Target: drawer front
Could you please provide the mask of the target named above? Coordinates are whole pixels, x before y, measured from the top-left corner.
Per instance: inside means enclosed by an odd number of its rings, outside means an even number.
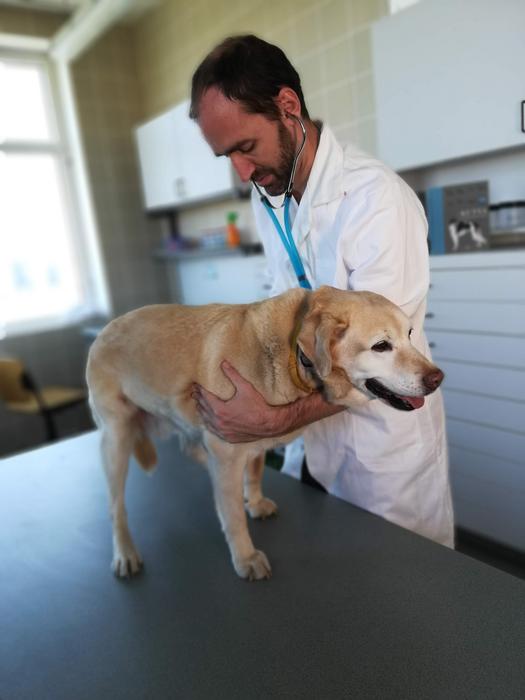
[[[525,267],[516,266],[502,269],[495,268],[464,270],[436,270],[431,273],[431,286],[429,292],[429,300],[470,300],[477,301],[484,299],[491,301],[506,301],[510,302],[525,301]]]
[[[507,431],[458,420],[448,417],[447,422],[448,441],[451,446],[481,452],[487,455],[491,455],[496,461],[500,459],[514,461],[521,464],[522,468],[525,469],[525,434]]]
[[[464,363],[459,363],[445,360],[438,363],[445,374],[445,379],[443,385],[444,389],[448,388],[506,399],[523,401],[525,397],[525,372],[517,370],[495,367],[482,366]]]
[[[505,490],[520,492],[525,504],[525,469],[524,465],[514,461],[506,460],[463,448],[452,446],[450,450],[451,475],[460,476],[471,482],[482,481],[488,484],[498,486]],[[466,491],[462,496],[467,496],[469,491]]]
[[[481,397],[479,395],[446,389],[443,392],[446,414],[449,419],[467,420],[502,429],[525,433],[525,402],[512,401],[485,396]]]
[[[438,364],[441,359],[456,360],[501,366],[507,366],[525,369],[525,338],[518,337],[474,334],[466,334],[454,332],[437,331],[432,329],[427,329],[427,337],[429,341],[433,357]]]
[[[450,475],[456,525],[520,550],[525,551],[525,519],[523,515],[525,496],[525,466],[521,464],[471,450],[450,446]]]
[[[515,303],[431,301],[428,306],[425,322],[425,329],[465,331],[483,333],[500,333],[525,336],[525,304]]]

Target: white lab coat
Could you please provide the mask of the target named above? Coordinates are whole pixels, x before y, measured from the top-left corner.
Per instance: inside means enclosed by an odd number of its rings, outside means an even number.
[[[406,183],[385,165],[351,146],[341,147],[328,127],[324,126],[306,189],[298,207],[295,200],[291,203],[292,233],[313,288],[326,284],[342,289],[367,290],[382,294],[401,307],[413,322],[413,344],[429,357],[429,351],[423,328],[429,280],[426,219],[420,201]],[[304,441],[309,472],[332,494],[447,546],[454,546],[453,517],[448,476],[448,457],[442,396],[439,391],[426,398],[424,406],[412,412],[398,411],[376,399],[356,410],[348,410],[313,424],[304,430]],[[291,263],[269,216],[254,190],[252,201],[257,227],[265,252],[272,281],[271,296],[298,285]],[[295,459],[286,459],[283,471],[296,477],[300,475],[301,452],[295,445]],[[284,229],[282,209],[276,212]]]

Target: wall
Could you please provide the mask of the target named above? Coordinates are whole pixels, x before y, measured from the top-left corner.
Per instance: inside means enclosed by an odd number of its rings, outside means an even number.
[[[490,201],[494,203],[504,201],[525,200],[525,180],[524,175],[525,153],[525,147],[516,149],[473,157],[420,169],[402,172],[402,177],[416,190],[424,190],[431,187],[448,185],[483,180],[488,180]]]
[[[326,120],[342,141],[352,141],[371,153],[375,151],[375,112],[370,40],[370,23],[388,12],[388,0],[306,0],[302,3],[251,0],[235,3],[224,0],[196,0],[190,4],[168,0],[140,19],[135,26],[135,42],[143,122],[189,96],[191,76],[198,64],[211,48],[229,34],[254,33],[282,48],[300,73],[307,104],[312,117]],[[223,224],[225,211],[236,207],[241,213],[240,226],[246,230],[245,238],[252,240],[256,237],[249,207],[234,201],[216,207],[212,205],[183,212],[180,217],[181,233],[193,236],[198,229]]]
[[[129,27],[125,25],[114,28],[98,41],[73,64],[73,77],[78,112],[105,267],[115,316],[139,306],[168,300],[168,287],[164,268],[152,259],[152,250],[160,244],[160,226],[144,215],[139,181],[137,156],[133,133],[141,112],[135,57]]]

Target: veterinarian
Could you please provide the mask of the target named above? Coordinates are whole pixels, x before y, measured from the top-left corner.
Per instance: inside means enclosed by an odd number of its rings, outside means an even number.
[[[429,349],[423,331],[429,276],[426,218],[415,193],[387,166],[351,146],[341,146],[328,126],[309,118],[298,74],[280,49],[254,36],[228,37],[206,57],[193,75],[191,113],[215,154],[228,156],[241,179],[253,183],[252,203],[258,232],[263,244],[272,277],[271,297],[299,284],[316,288],[325,283],[341,289],[368,290],[381,294],[400,306],[413,322],[412,343],[429,357]],[[231,443],[285,434],[303,426],[306,460],[286,460],[283,470],[386,519],[450,547],[454,544],[453,517],[448,476],[448,459],[443,406],[440,391],[426,398],[423,408],[409,412],[399,411],[377,399],[351,411],[326,403],[319,392],[284,406],[269,406],[255,388],[225,361],[221,368],[237,390],[231,400],[223,401],[200,386],[193,393],[207,427]],[[288,224],[283,209],[283,193],[290,190]],[[286,232],[290,227],[294,245],[286,244]]]

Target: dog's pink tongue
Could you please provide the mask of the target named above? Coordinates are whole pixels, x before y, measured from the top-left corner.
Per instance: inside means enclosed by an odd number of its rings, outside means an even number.
[[[425,397],[407,397],[405,396],[401,398],[407,402],[415,409],[421,408],[424,404],[425,399],[423,398]]]

